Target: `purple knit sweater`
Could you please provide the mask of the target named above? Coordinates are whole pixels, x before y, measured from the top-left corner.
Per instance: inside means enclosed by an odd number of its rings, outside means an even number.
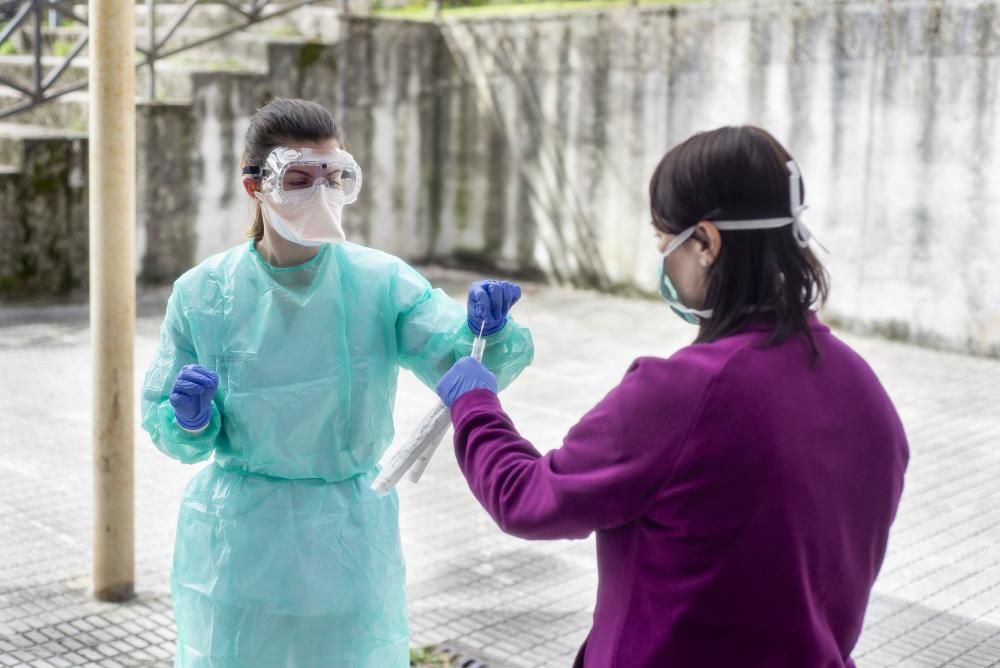
[[[772,325],[760,320],[737,334],[715,342],[688,346],[668,359],[641,358],[632,365],[621,382],[567,434],[562,446],[543,456],[519,434],[495,395],[482,389],[463,395],[452,408],[458,462],[475,496],[505,532],[529,539],[583,538],[596,531],[599,581],[593,627],[586,643],[584,665],[588,668],[682,668],[691,667],[830,668],[854,665],[849,656],[859,636],[870,592],[884,557],[889,531],[902,491],[909,450],[900,420],[882,385],[864,360],[813,317],[810,325],[821,356],[814,366],[804,336],[797,335],[777,346],[763,347]]]

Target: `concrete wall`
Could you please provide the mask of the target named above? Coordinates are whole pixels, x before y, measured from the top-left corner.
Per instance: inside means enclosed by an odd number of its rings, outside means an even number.
[[[81,300],[87,298],[89,245],[88,216],[88,141],[85,135],[70,137],[54,132],[32,136],[30,131],[16,142],[4,142],[2,158],[11,166],[0,168],[0,300],[15,301],[61,299]],[[194,132],[195,126],[191,105],[162,103],[137,105],[137,255],[140,280],[151,284],[168,283],[196,262],[198,238],[194,226],[197,216],[197,157],[199,153]]]
[[[27,295],[46,298],[61,296],[83,297],[86,293],[88,241],[87,215],[88,193],[86,186],[87,144],[84,138],[67,139],[38,137],[24,140],[18,144],[21,154],[18,158],[19,169],[0,171],[0,286],[0,297]]]
[[[170,111],[139,135],[147,151],[160,150],[160,160],[144,159],[139,202],[145,278],[162,281],[189,263],[240,242],[251,211],[238,183],[242,140],[251,112],[272,95],[307,97],[329,106],[347,129],[349,147],[365,169],[365,190],[344,219],[350,237],[410,258],[545,275],[577,285],[619,290],[653,290],[655,255],[648,225],[647,182],[662,153],[694,132],[727,124],[756,123],[776,133],[801,163],[807,187],[807,222],[833,254],[825,258],[834,280],[828,317],[895,337],[1000,356],[1000,136],[1000,7],[994,2],[907,3],[731,3],[431,24],[357,19],[343,27],[337,45],[269,44],[267,75],[213,73],[195,76],[192,106]]]
[[[828,317],[890,336],[993,355],[1000,354],[1000,58],[1000,6],[995,2],[899,3],[727,4],[448,23],[438,31],[425,25],[355,22],[339,47],[313,64],[317,73],[291,78],[286,92],[322,99],[345,121],[353,148],[367,170],[366,195],[352,216],[363,239],[407,256],[445,261],[466,260],[512,269],[538,269],[559,280],[600,288],[653,290],[655,256],[648,224],[647,183],[654,166],[669,147],[693,133],[726,124],[755,123],[772,130],[800,161],[807,183],[808,223],[832,253],[825,258],[834,279]]]

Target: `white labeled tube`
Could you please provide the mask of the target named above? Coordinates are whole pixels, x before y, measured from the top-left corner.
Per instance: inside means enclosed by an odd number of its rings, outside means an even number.
[[[410,481],[415,484],[419,482],[429,463],[444,437],[447,427],[439,438],[428,443],[425,448],[411,468],[407,476]],[[473,342],[471,357],[481,363],[484,353],[486,344],[486,340],[481,333]],[[450,425],[450,411],[449,413],[449,427]]]
[[[410,468],[430,446],[439,443],[451,424],[450,410],[442,404],[438,404],[421,422],[411,436],[393,455],[372,484],[371,488],[381,495],[388,494]]]
[[[434,454],[445,436],[443,432],[441,438],[428,444],[410,469],[407,478],[413,483],[418,483],[429,463],[431,458]],[[450,411],[449,413],[449,427],[450,425]],[[445,432],[447,431],[447,426]]]
[[[451,425],[450,411],[443,403],[439,403],[424,418],[410,437],[393,455],[370,487],[381,495],[387,495],[409,469],[409,478],[413,483],[417,483],[426,469],[431,458]],[[487,343],[481,332],[473,342],[471,356],[481,363]]]

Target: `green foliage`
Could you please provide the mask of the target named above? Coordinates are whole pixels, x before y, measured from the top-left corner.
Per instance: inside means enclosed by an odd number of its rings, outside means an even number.
[[[320,42],[313,40],[303,45],[299,53],[296,65],[300,74],[320,60],[324,50],[324,45]]]
[[[242,64],[240,60],[230,56],[229,58],[208,60],[204,64],[210,69],[224,71],[222,70],[236,71],[241,70]]]
[[[0,43],[0,56],[14,55],[18,53],[18,50],[13,41],[16,35],[16,31],[14,32],[2,43]],[[7,27],[7,22],[0,22],[0,33]]]
[[[295,28],[286,25],[277,27],[269,31],[271,36],[280,38],[299,37],[303,34]]]
[[[71,41],[60,38],[53,43],[52,50],[52,55],[59,57],[64,57],[70,53],[75,44]]]
[[[453,664],[449,658],[434,651],[433,648],[411,648],[410,653],[410,666],[413,668],[452,668]]]
[[[543,11],[568,11],[590,9],[606,9],[629,6],[629,0],[442,0],[442,13],[451,17],[520,14]],[[382,0],[374,0],[372,7],[372,14],[389,17],[420,19],[432,18],[433,4],[432,0],[411,0],[405,5],[389,8],[385,8]],[[638,0],[641,6],[682,4],[692,0]]]
[[[84,118],[80,116],[76,116],[70,121],[68,125],[69,130],[76,133],[86,133],[88,130],[88,125]]]

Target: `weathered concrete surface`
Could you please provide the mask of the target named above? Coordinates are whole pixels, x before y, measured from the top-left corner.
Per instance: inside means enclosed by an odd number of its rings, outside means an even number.
[[[0,175],[3,186],[0,190],[0,239],[4,248],[0,253],[0,298],[18,298],[30,295],[50,296],[55,295],[84,296],[87,283],[88,230],[87,225],[88,196],[85,177],[87,161],[86,140],[81,137],[68,141],[62,137],[37,137],[23,140],[17,145],[23,152],[18,158],[19,168]]]
[[[167,459],[138,431],[136,440],[137,602],[122,606],[96,603],[89,595],[91,512],[89,426],[89,339],[85,309],[0,310],[0,650],[0,665],[171,666],[174,640],[168,577],[180,492],[197,469]],[[1000,665],[1000,503],[995,482],[1000,465],[1000,408],[995,399],[1000,373],[999,361],[941,353],[883,340],[849,335],[845,339],[869,361],[898,407],[912,447],[902,502],[855,657],[860,668],[981,668]],[[419,485],[401,483],[401,514],[413,644],[459,641],[495,668],[526,667],[567,668],[591,621],[596,581],[594,541],[524,541],[502,534],[473,499],[448,447],[443,445]],[[544,450],[558,446],[567,430],[617,382],[635,356],[667,356],[691,339],[693,330],[657,303],[528,284],[515,315],[536,337],[536,361],[503,396],[504,405],[524,435]],[[435,397],[409,374],[402,374],[395,415],[398,438],[405,439],[430,407]],[[139,301],[135,371],[141,375],[151,359],[163,310],[161,298]],[[427,272],[434,282],[458,297],[472,276]]]
[[[994,120],[1000,108],[1000,12],[993,3],[957,3],[947,7],[864,3],[801,7],[784,2],[754,6],[735,4],[454,22],[442,26],[396,21],[352,20],[339,44],[331,48],[272,45],[269,92],[312,98],[330,106],[347,128],[350,147],[366,169],[366,187],[346,219],[353,237],[416,259],[545,274],[560,281],[609,289],[653,289],[654,250],[648,239],[646,186],[653,167],[669,146],[697,131],[731,123],[757,123],[770,129],[789,146],[805,170],[811,226],[833,253],[826,259],[835,280],[829,315],[857,328],[959,350],[1000,355],[1000,265],[992,259],[1000,248],[1000,226],[982,224],[1000,213],[1000,192],[987,179],[1000,165],[1000,136]],[[198,90],[216,108],[245,118],[246,91],[221,85]],[[231,223],[224,235],[206,234],[213,222],[200,215],[200,256],[221,249],[238,237]],[[233,133],[226,127],[204,133],[204,144],[224,147]],[[246,220],[246,205],[239,195],[231,205],[234,217]]]
[[[653,167],[668,147],[697,131],[728,124],[755,123],[771,129],[800,160],[806,179],[809,224],[833,253],[826,260],[835,279],[830,314],[859,326],[900,337],[990,354],[1000,353],[1000,226],[989,224],[1000,212],[1000,192],[988,178],[1000,170],[1000,57],[1000,11],[995,3],[910,4],[866,3],[809,5],[767,2],[754,6],[728,4],[505,21],[465,21],[445,24],[446,54],[432,40],[400,39],[422,27],[365,24],[352,29],[344,54],[374,54],[374,59],[350,61],[349,77],[359,65],[367,72],[333,100],[375,172],[368,202],[372,241],[447,262],[465,256],[509,267],[542,269],[548,275],[586,286],[653,289],[654,248],[648,239],[647,182]]]
[[[198,181],[201,153],[194,130],[192,107],[187,104],[149,103],[139,105],[137,111],[137,145],[143,149],[137,153],[137,252],[141,261],[137,269],[143,282],[150,284],[167,284],[197,261],[195,229],[198,191],[194,186]]]
[[[170,245],[148,244],[144,252],[169,256],[142,261],[150,280],[163,279],[189,262],[239,243],[250,218],[249,200],[240,192],[238,163],[249,115],[272,95],[306,96],[329,106],[347,129],[349,146],[366,171],[365,189],[344,220],[351,238],[413,258],[547,276],[571,284],[626,291],[653,289],[655,255],[649,235],[646,187],[651,170],[668,147],[699,130],[735,123],[757,123],[773,131],[797,157],[805,174],[809,224],[827,247],[834,288],[828,316],[859,329],[961,351],[1000,356],[1000,224],[1000,192],[991,176],[1000,173],[1000,9],[994,0],[966,0],[950,3],[841,2],[804,5],[790,1],[708,4],[441,23],[355,19],[341,27],[337,45],[269,42],[267,74],[208,72],[191,77],[191,124],[183,128],[193,153],[173,142],[149,147],[171,157],[159,203],[148,203],[140,214],[141,227],[172,225]]]
[[[87,153],[88,139],[82,134],[69,139],[57,133],[33,135],[30,129],[9,147],[18,154],[3,157],[15,166],[0,173],[0,236],[5,242],[0,254],[0,299],[14,301],[87,298],[89,259]],[[137,110],[137,180],[137,253],[140,261],[137,267],[141,280],[152,284],[167,283],[195,263],[196,174],[200,158],[193,130],[191,105],[162,103],[139,104]]]

